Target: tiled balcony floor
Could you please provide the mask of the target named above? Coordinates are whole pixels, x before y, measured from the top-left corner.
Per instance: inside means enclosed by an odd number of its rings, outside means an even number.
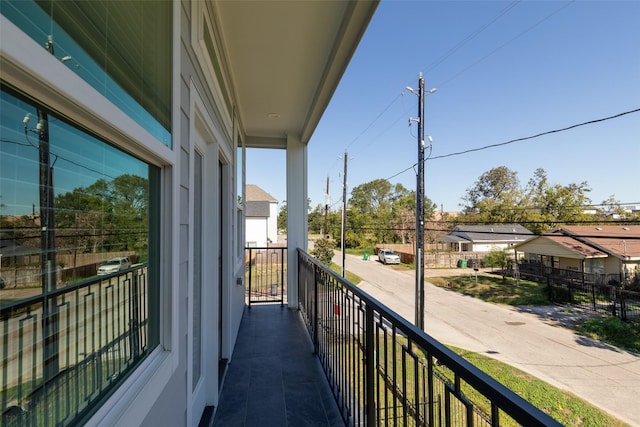
[[[216,427],[245,426],[273,427],[292,426],[345,426],[317,357],[313,353],[313,346],[299,312],[279,305],[253,305],[251,309],[245,308],[236,345],[225,377],[219,404],[212,425]]]

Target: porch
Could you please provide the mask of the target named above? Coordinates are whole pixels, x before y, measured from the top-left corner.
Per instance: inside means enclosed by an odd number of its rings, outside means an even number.
[[[213,420],[200,424],[224,427],[258,425],[263,427],[298,426],[304,425],[321,426],[343,426],[344,422],[321,367],[299,312],[277,304],[253,305],[245,310],[233,354],[232,362],[228,365],[218,407]]]
[[[486,426],[511,425],[544,426],[559,425],[556,421],[470,364],[383,305],[349,283],[300,249],[297,258],[298,311],[280,303],[260,304],[245,308],[232,358],[223,381],[219,403],[214,416],[203,417],[202,426],[278,426],[311,425],[315,426],[360,425],[447,425]]]

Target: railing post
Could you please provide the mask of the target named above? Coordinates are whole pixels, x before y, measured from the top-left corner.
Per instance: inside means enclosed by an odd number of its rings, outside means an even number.
[[[365,307],[365,328],[365,403],[365,425],[370,426],[377,426],[375,402],[375,390],[374,386],[375,370],[375,353],[374,316],[373,309],[368,303]]]
[[[312,316],[313,328],[313,334],[314,354],[318,354],[319,348],[319,343],[318,330],[319,326],[318,311],[319,306],[318,297],[318,268],[312,264],[313,272],[313,312]]]
[[[248,308],[251,309],[251,304],[252,296],[251,290],[252,280],[252,249],[248,248],[249,253],[248,266],[248,296]]]
[[[280,270],[281,298],[281,307],[284,307],[284,270],[285,252],[286,248],[281,248],[280,251]]]
[[[626,309],[626,305],[624,297],[624,290],[622,289],[618,289],[617,292],[619,296],[620,302],[620,316],[621,320],[625,321],[627,320]]]

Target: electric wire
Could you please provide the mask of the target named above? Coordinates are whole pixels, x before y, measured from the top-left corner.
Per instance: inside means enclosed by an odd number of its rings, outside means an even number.
[[[479,35],[518,5],[521,0],[517,0],[508,5],[489,21],[471,33],[442,55],[425,69],[429,72],[436,68],[468,43]],[[476,61],[436,86],[441,87],[454,80],[472,68],[496,53],[505,47],[534,29],[575,2],[575,0],[571,0],[544,17],[493,50]],[[394,98],[381,113],[377,115],[371,123],[347,145],[348,149],[367,132],[390,108],[402,94],[402,93]],[[391,179],[417,166],[417,163],[388,178]],[[330,169],[332,171],[333,165]]]
[[[532,25],[516,35],[476,61],[464,68],[460,71],[437,85],[440,87],[444,86],[457,78],[496,53],[534,29],[564,9],[573,4],[576,0],[571,0],[571,1],[563,5]]]
[[[503,146],[525,141],[536,139],[548,135],[568,131],[576,128],[619,118],[623,116],[640,112],[640,108],[632,110],[630,110],[610,116],[576,124],[553,130],[543,132],[533,135],[514,139],[499,143],[486,145],[457,152],[441,155],[431,157],[424,160],[434,160],[452,157]],[[416,167],[418,164],[417,162],[385,179],[389,181],[398,176]]]

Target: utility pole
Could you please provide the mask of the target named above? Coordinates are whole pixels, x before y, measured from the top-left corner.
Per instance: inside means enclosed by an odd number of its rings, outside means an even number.
[[[342,261],[342,276],[346,278],[345,263],[346,258],[345,243],[346,214],[347,200],[347,162],[348,164],[347,150],[345,150],[344,159],[344,165],[343,188],[343,201],[342,216],[341,239]]]
[[[324,238],[328,238],[328,211],[330,202],[329,183],[329,176],[327,176],[326,186],[325,201],[324,225]]]
[[[41,280],[44,299],[43,311],[44,345],[43,355],[44,361],[44,375],[46,382],[59,373],[59,355],[59,332],[57,302],[55,297],[49,297],[49,293],[56,290],[56,246],[54,198],[53,183],[53,170],[50,157],[50,145],[48,119],[48,114],[39,107],[37,113],[38,118],[37,129],[39,137],[39,183],[41,242]],[[53,39],[50,35],[44,46],[50,54],[54,55]],[[28,120],[25,118],[25,133]]]
[[[415,295],[416,293],[415,312],[416,326],[424,331],[424,256],[423,252],[424,248],[424,150],[425,146],[424,135],[424,79],[421,72],[419,78],[418,101],[418,166],[416,198],[416,247],[415,254],[416,284]]]
[[[424,222],[424,202],[425,198],[424,183],[425,144],[424,133],[424,103],[425,95],[423,73],[419,73],[419,89],[417,94],[411,87],[406,87],[409,91],[418,96],[418,114],[420,116],[416,119],[410,118],[409,123],[417,121],[419,126],[418,133],[418,167],[416,191],[416,228],[415,261],[416,274],[415,281],[415,325],[424,331]],[[426,94],[431,94],[437,90],[434,88],[429,90]],[[431,143],[431,136],[429,140]]]

